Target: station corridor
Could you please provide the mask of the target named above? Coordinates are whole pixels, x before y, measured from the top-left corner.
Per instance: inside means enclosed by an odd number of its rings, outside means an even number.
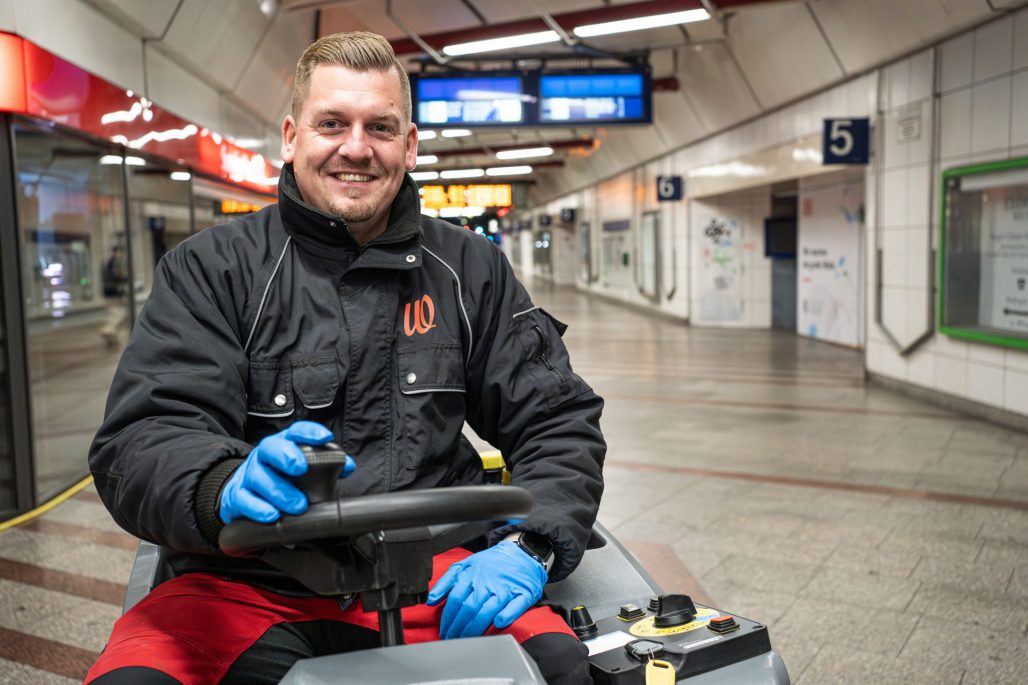
[[[1015,683],[1028,681],[1028,436],[948,412],[863,382],[862,353],[782,332],[693,328],[538,281],[531,289],[537,304],[570,325],[566,338],[575,368],[607,400],[602,424],[609,444],[600,518],[668,590],[687,591],[697,600],[765,623],[797,683]],[[117,618],[136,543],[113,523],[91,487],[41,517],[0,534],[0,683],[79,683]]]

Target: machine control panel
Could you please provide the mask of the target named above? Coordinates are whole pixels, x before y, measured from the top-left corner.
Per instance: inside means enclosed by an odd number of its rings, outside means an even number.
[[[677,681],[751,658],[772,651],[766,626],[748,619],[696,604],[686,595],[664,595],[622,605],[617,615],[592,622],[586,607],[576,607],[580,636],[589,650],[593,678],[597,685],[642,685],[645,681],[645,667],[648,662],[655,659],[669,663],[674,667]]]

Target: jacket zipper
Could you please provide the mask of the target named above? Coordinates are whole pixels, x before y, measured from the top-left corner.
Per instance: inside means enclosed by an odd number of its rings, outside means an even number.
[[[538,325],[533,325],[532,329],[538,339],[538,358],[550,372],[554,375],[558,382],[562,394],[568,393],[568,382],[566,377],[552,364],[547,355],[549,344],[545,335]]]

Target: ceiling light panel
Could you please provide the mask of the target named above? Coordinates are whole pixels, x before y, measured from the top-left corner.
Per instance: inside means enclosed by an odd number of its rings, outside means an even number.
[[[550,156],[555,152],[552,147],[543,147],[503,150],[497,151],[495,155],[497,159],[504,160],[521,159]]]
[[[486,169],[486,174],[489,176],[502,176],[523,175],[531,173],[533,169],[530,165],[520,165],[516,166],[494,167]]]
[[[457,56],[518,48],[549,43],[557,42],[561,39],[555,31],[550,30],[537,32],[451,45],[443,47],[443,53],[449,56]]]
[[[656,28],[707,20],[711,17],[703,8],[684,11],[595,24],[576,27],[573,31],[574,35],[583,38]]]
[[[473,169],[456,169],[443,171],[440,175],[442,179],[451,179],[474,178],[480,177],[485,174],[484,170],[480,168],[475,168]]]

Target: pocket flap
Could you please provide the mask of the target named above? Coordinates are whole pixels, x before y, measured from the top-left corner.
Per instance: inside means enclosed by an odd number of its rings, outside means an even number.
[[[425,345],[406,350],[398,350],[398,368],[400,389],[403,394],[413,394],[436,391],[465,392],[465,378],[461,345],[456,343],[446,344]]]
[[[291,376],[288,368],[282,368],[278,362],[251,362],[249,381],[247,387],[247,411],[250,415],[272,418],[289,416],[294,410]]]
[[[315,409],[327,407],[333,403],[338,392],[339,382],[339,373],[337,360],[332,357],[315,357],[292,363],[292,384],[298,397],[305,407],[309,409]]]

